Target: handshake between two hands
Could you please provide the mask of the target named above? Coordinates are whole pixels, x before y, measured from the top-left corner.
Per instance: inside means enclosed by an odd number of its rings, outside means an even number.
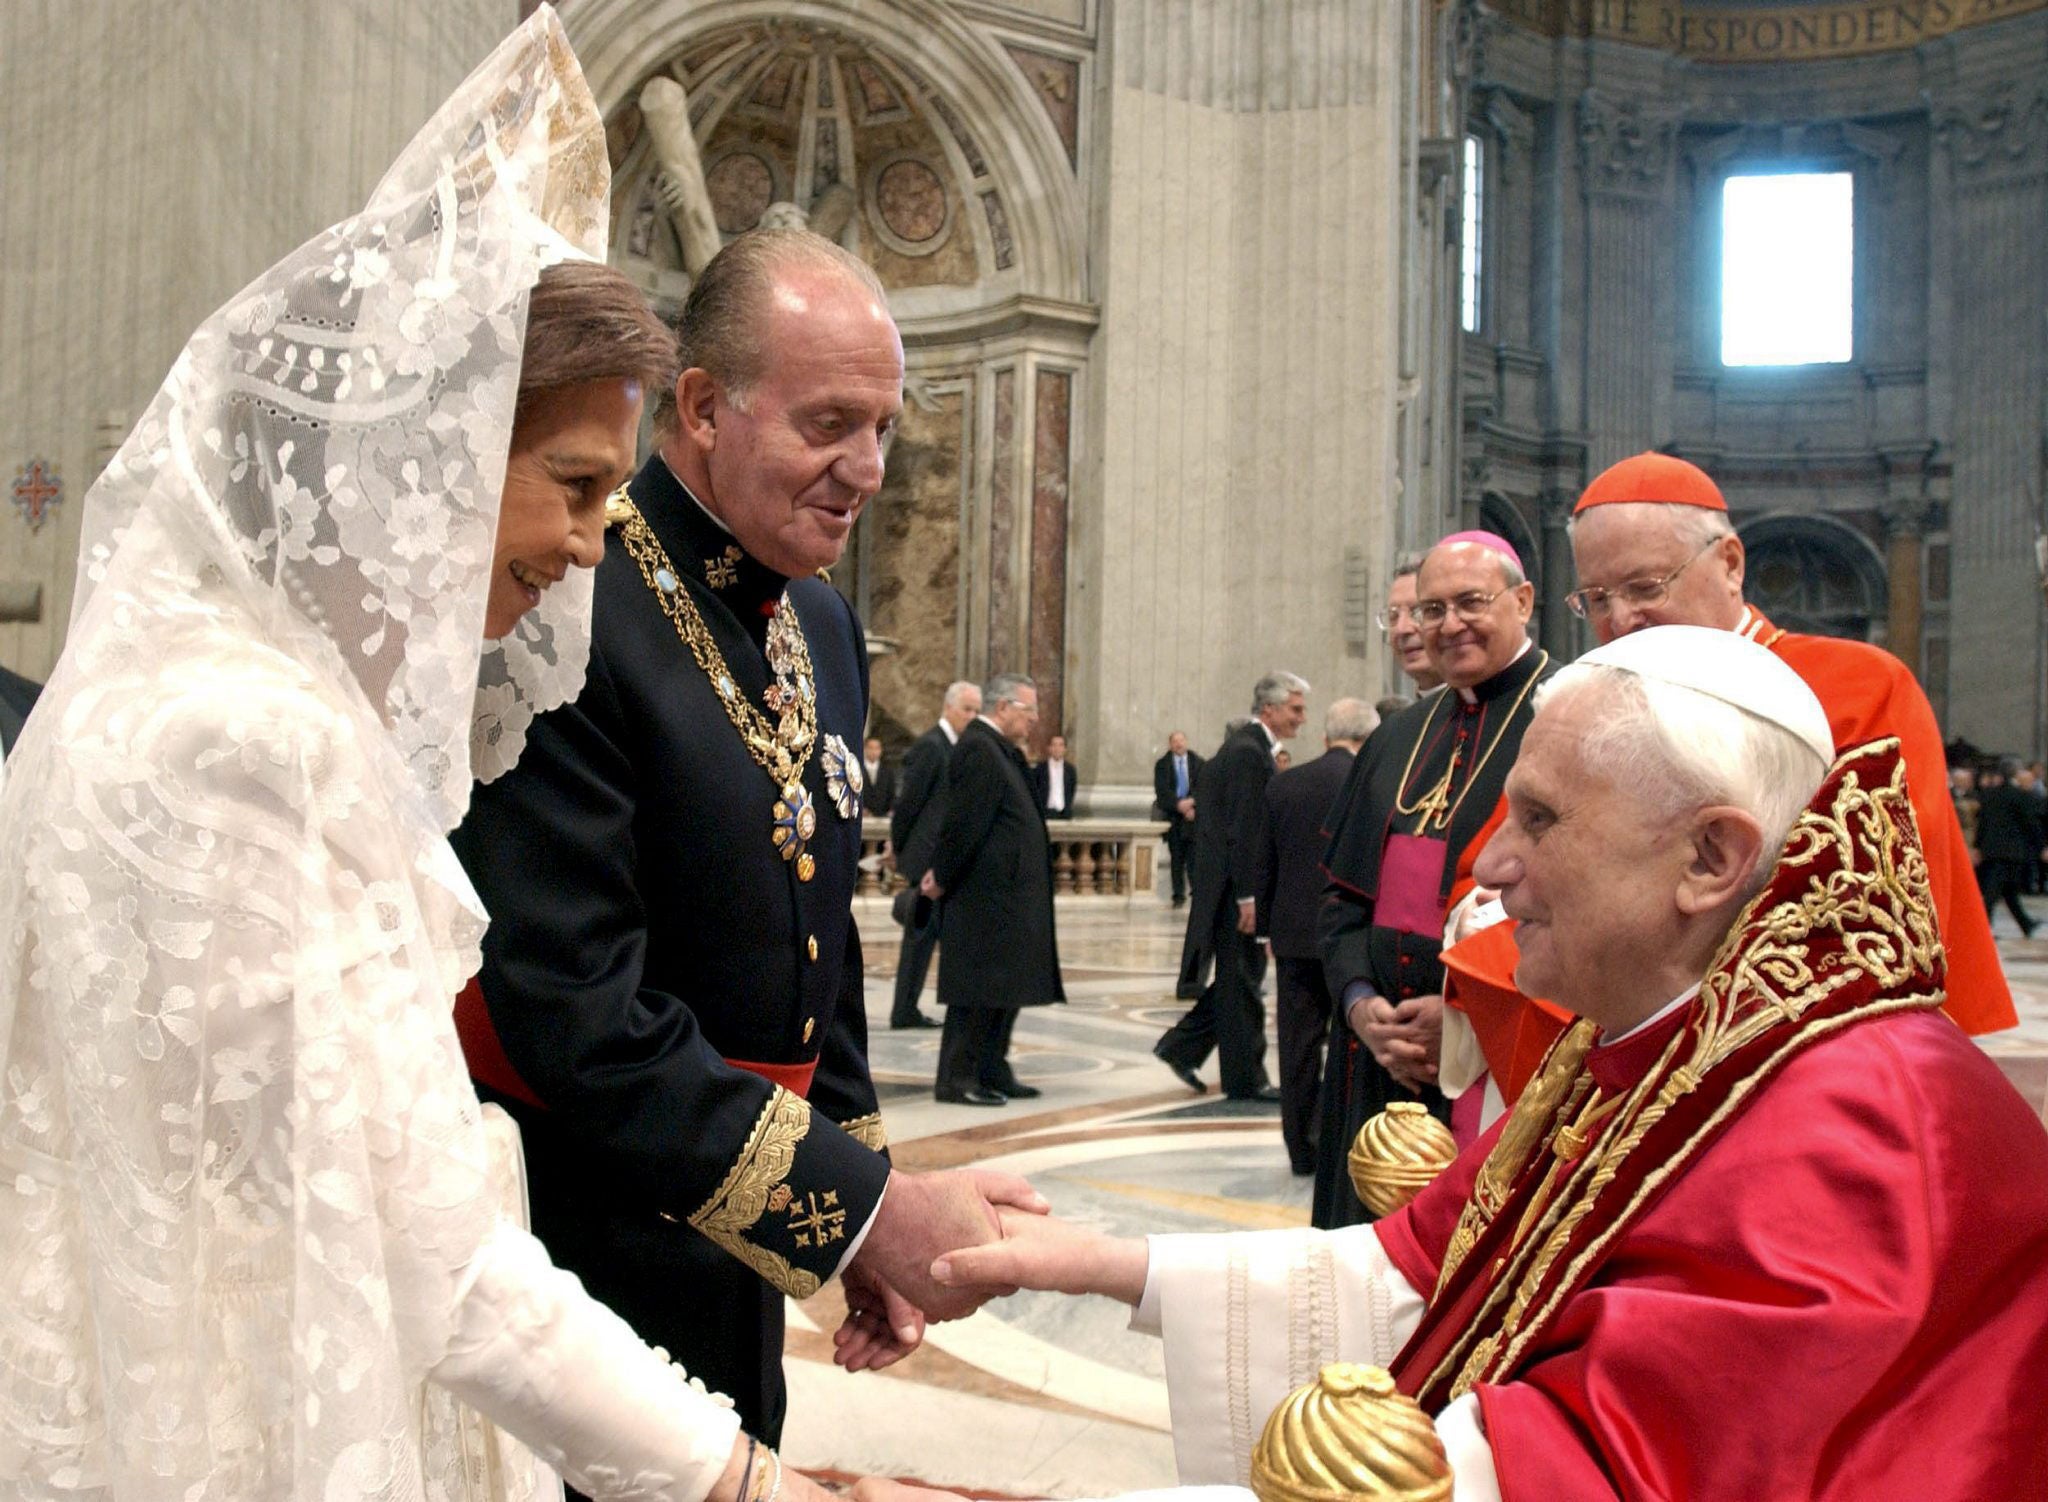
[[[907,1355],[921,1343],[926,1323],[963,1318],[989,1300],[1024,1289],[1105,1294],[1136,1306],[1143,1294],[1148,1252],[1144,1240],[1109,1238],[1051,1217],[1047,1201],[1022,1178],[984,1169],[917,1173],[894,1171],[868,1234],[842,1278],[849,1312],[834,1336],[836,1363],[851,1371],[880,1370]]]

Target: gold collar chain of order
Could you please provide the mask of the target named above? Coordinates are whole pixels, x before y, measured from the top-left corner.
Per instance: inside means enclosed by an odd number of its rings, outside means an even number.
[[[1412,804],[1403,802],[1401,790],[1407,787],[1420,751],[1427,741],[1438,711],[1457,691],[1447,687],[1432,708],[1411,749],[1396,789],[1395,812],[1398,816],[1423,815],[1416,833],[1428,835],[1432,827],[1446,831],[1471,789],[1514,722],[1514,717],[1541,677],[1550,657],[1546,650],[1538,649],[1541,657],[1453,802],[1448,792],[1458,766],[1455,752],[1450,766],[1425,795]]]
[[[669,556],[624,486],[607,500],[607,516],[672,625],[709,681],[751,756],[773,778],[779,793],[773,809],[772,841],[784,860],[795,862],[799,879],[810,881],[816,864],[806,847],[816,832],[817,812],[801,780],[817,738],[816,690],[812,664],[802,629],[785,594],[768,625],[765,650],[775,680],[766,697],[777,716],[775,723],[743,693]]]

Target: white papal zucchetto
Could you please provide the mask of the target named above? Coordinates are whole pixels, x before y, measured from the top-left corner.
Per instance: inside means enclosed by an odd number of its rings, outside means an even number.
[[[1836,750],[1825,712],[1816,696],[1799,675],[1769,650],[1732,631],[1688,625],[1665,625],[1642,629],[1601,646],[1578,659],[1577,665],[1610,667],[1696,691],[1722,701],[1794,734],[1819,756],[1824,766],[1833,764]]]

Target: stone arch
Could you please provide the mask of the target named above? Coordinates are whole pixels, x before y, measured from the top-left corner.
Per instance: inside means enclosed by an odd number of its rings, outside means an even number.
[[[564,6],[565,20],[594,94],[608,119],[631,102],[639,87],[667,63],[716,36],[756,28],[816,28],[858,40],[929,83],[935,95],[967,122],[1012,227],[1016,252],[1014,295],[1080,304],[1085,298],[1085,215],[1078,182],[1059,138],[1024,78],[996,45],[936,0],[731,0],[714,7],[678,0],[584,0]],[[906,339],[931,331],[912,327],[926,321],[915,307],[904,309]]]
[[[693,131],[709,172],[720,171],[720,110],[763,81],[761,128],[772,135],[782,97],[775,62],[746,62],[746,36],[798,57],[792,86],[801,91],[805,56],[833,57],[810,75],[815,85],[834,69],[834,105],[846,133],[895,120],[852,96],[854,57],[869,59],[880,96],[894,92],[907,107],[902,130],[846,145],[839,178],[859,194],[850,239],[881,274],[906,347],[906,404],[884,487],[833,576],[870,629],[876,731],[894,752],[930,721],[946,682],[1015,668],[1039,680],[1042,735],[1062,728],[1068,593],[1069,507],[1096,310],[1088,301],[1085,203],[1069,145],[1000,39],[937,0],[569,0],[563,18],[612,133],[617,190],[629,208],[652,174],[651,151],[627,138],[643,83],[664,71],[692,92]],[[720,230],[732,234],[763,191],[815,183],[824,106],[814,87],[798,141],[752,169],[751,195]],[[670,310],[678,306],[688,276],[622,253],[617,239],[613,256]],[[921,195],[892,226],[880,225],[892,187]],[[759,70],[726,84],[719,39],[733,38],[732,67]],[[679,76],[692,70],[708,87],[700,94]]]
[[[1745,595],[1777,625],[1788,630],[1880,642],[1885,639],[1890,589],[1884,559],[1868,538],[1832,516],[1775,513],[1744,522],[1737,527],[1747,553]]]
[[[1538,599],[1543,599],[1547,582],[1543,576],[1543,562],[1536,531],[1513,500],[1499,492],[1489,491],[1482,496],[1479,511],[1479,526],[1503,538],[1512,545],[1521,559],[1526,576],[1535,586]]]

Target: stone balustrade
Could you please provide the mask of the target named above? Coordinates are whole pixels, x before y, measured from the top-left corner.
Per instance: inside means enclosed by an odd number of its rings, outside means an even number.
[[[1087,818],[1053,822],[1047,827],[1053,855],[1054,888],[1056,896],[1129,897],[1155,890],[1156,855],[1166,826],[1163,822],[1143,819]],[[885,895],[900,890],[904,883],[892,868],[885,871],[882,858],[888,837],[888,819],[869,817],[862,821],[862,872],[857,890],[859,895]]]

